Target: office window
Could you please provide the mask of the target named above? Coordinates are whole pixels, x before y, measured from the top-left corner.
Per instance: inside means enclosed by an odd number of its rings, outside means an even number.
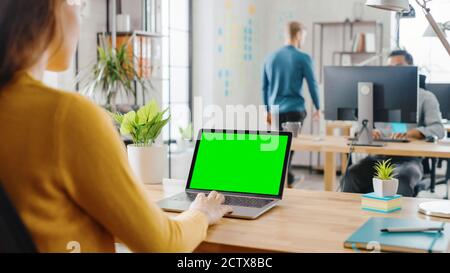
[[[450,83],[450,62],[447,53],[437,37],[423,37],[424,34],[429,25],[427,20],[418,5],[414,2],[410,1],[416,10],[416,18],[412,19],[402,19],[400,26],[400,44],[414,56],[416,64],[421,68],[421,72],[428,76],[428,81],[434,83]],[[448,11],[450,10],[450,1],[446,0],[435,0],[427,4],[431,7],[431,12],[438,23],[444,23],[450,20],[450,15]]]
[[[180,136],[178,127],[187,127],[191,120],[190,110],[191,100],[190,95],[191,81],[190,77],[191,69],[190,59],[191,45],[191,27],[190,23],[191,11],[191,0],[169,0],[161,2],[162,33],[164,37],[162,41],[163,55],[162,65],[163,79],[162,91],[164,107],[170,107],[171,110],[172,120],[168,129],[164,131],[164,140],[176,140]]]

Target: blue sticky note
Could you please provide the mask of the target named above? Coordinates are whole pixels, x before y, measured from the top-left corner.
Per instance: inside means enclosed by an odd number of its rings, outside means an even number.
[[[407,124],[403,123],[391,123],[392,132],[395,133],[406,133],[408,131],[408,127]]]

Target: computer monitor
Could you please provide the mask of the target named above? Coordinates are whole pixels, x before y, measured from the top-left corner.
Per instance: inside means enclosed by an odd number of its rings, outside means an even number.
[[[373,83],[373,102],[374,122],[388,122],[417,123],[418,117],[418,99],[419,81],[418,68],[411,66],[406,66],[402,67],[325,67],[325,76],[324,80],[325,96],[325,120],[336,120],[353,121],[358,120],[358,87],[359,83]]]
[[[450,120],[450,83],[446,83],[444,84],[427,84],[427,88],[426,89],[433,93],[437,98],[439,102],[441,111],[444,119]]]

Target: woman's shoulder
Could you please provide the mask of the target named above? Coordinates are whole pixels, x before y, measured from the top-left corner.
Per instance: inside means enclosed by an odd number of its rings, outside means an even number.
[[[46,84],[43,82],[33,78],[33,77],[26,73],[22,73],[18,78],[8,89],[10,89],[8,93],[12,95],[18,95],[23,97],[27,99],[31,103],[35,101],[42,105],[47,107],[49,103],[54,105],[55,107],[61,104],[70,103],[82,106],[88,108],[96,108],[96,106],[93,102],[74,91],[59,89]]]
[[[39,81],[31,79],[31,81],[26,82],[26,88],[22,88],[27,92],[26,97],[30,97],[31,103],[35,102],[36,106],[40,108],[44,111],[52,111],[54,115],[61,119],[76,121],[89,121],[94,122],[105,118],[105,112],[91,100],[74,91],[69,91],[49,86]]]

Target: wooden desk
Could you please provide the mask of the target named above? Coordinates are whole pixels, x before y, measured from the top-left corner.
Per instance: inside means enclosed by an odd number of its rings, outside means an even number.
[[[353,250],[344,248],[343,244],[345,240],[371,217],[388,217],[426,219],[444,221],[427,217],[418,213],[417,208],[418,204],[429,200],[420,199],[404,198],[403,210],[389,215],[384,215],[367,212],[360,209],[361,199],[360,195],[328,192],[314,192],[299,190],[292,190],[286,189],[284,199],[280,206],[270,211],[257,220],[252,221],[232,219],[223,219],[220,224],[210,228],[206,239],[196,251],[201,252],[283,252],[306,253],[326,253],[353,252]],[[181,181],[166,180],[163,185],[148,186],[148,192],[152,200],[156,201],[183,191],[185,183]]]
[[[325,158],[324,172],[325,180],[325,191],[334,191],[336,188],[335,184],[336,176],[336,153],[349,153],[350,149],[348,145],[348,140],[343,137],[328,136],[322,137],[304,135],[294,140],[292,146],[292,151],[325,152]],[[386,143],[386,147],[355,147],[355,153],[377,155],[416,157],[447,158],[450,158],[450,146],[446,145],[429,143],[422,141],[413,141],[410,143]]]

